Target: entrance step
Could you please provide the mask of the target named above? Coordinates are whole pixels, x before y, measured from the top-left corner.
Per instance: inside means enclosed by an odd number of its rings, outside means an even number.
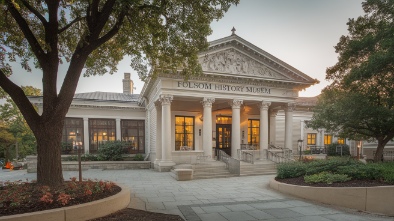
[[[193,177],[193,179],[202,179],[221,178],[233,177],[237,175],[235,175],[230,173],[226,167],[225,163],[218,161],[209,161],[211,162],[206,162],[199,164],[192,165],[194,170]]]
[[[267,175],[276,174],[277,172],[276,168],[276,164],[270,161],[266,160],[259,160],[255,162],[254,163],[254,164],[243,162],[241,162],[241,167],[240,176],[244,176],[261,175]]]

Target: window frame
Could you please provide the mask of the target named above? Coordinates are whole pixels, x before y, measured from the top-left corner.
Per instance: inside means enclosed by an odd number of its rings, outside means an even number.
[[[108,141],[115,141],[116,139],[116,120],[114,119],[102,118],[89,118],[88,122],[89,134],[89,153],[97,153],[100,145]],[[98,125],[97,122],[103,122],[106,121],[107,123],[106,125]],[[107,140],[102,140],[100,142],[99,138],[101,135],[101,139],[105,136],[107,137]],[[98,130],[97,134],[95,136],[94,133]],[[97,140],[92,139],[96,136]],[[111,122],[111,124],[107,124],[110,122]],[[108,134],[111,133],[111,135]]]
[[[332,144],[333,138],[332,134],[324,134],[324,144],[325,146],[328,145]]]
[[[64,121],[64,123],[62,131],[62,138],[61,142],[62,146],[62,154],[73,154],[75,153],[77,148],[83,148],[84,146],[84,122],[83,118],[70,117],[66,117]],[[69,142],[69,140],[74,139],[69,137],[74,137],[75,135],[75,141]],[[76,124],[73,124],[72,121],[77,121],[80,123]],[[72,135],[71,132],[75,132]]]
[[[317,133],[307,133],[307,145],[316,146],[317,137]]]
[[[121,140],[128,143],[126,147],[126,152],[129,154],[135,154],[139,153],[144,154],[145,152],[145,120],[127,119],[121,119],[120,123],[121,131]],[[137,135],[135,136],[129,135],[129,133],[128,133],[130,129],[136,129],[137,131]],[[131,137],[136,137],[133,141],[129,141],[131,140],[127,139]],[[134,122],[138,125],[135,126],[131,125],[128,124]],[[136,143],[134,140],[137,140]]]
[[[194,116],[176,115],[175,116],[175,147],[174,145],[175,151],[190,150],[195,150],[195,118]],[[186,138],[188,137],[185,135],[188,135],[191,134],[193,139],[191,147],[187,145],[181,145],[187,143]],[[191,118],[192,120],[192,125],[186,125],[186,118]],[[192,126],[193,128],[192,132],[191,133],[187,133],[186,126]],[[177,118],[183,118],[183,124],[177,124]],[[183,140],[179,141],[177,139],[177,135],[183,135]],[[177,132],[177,125],[178,127],[181,126],[182,128],[183,133],[182,131],[181,133]],[[177,143],[180,142],[181,142],[179,146],[179,147],[177,147]],[[180,147],[188,147],[188,148],[183,149]]]
[[[249,145],[257,145],[258,147],[260,140],[260,123],[261,123],[259,119],[248,119],[248,134],[247,141]],[[254,128],[255,129],[257,128],[257,135],[255,136],[254,137],[252,132]],[[259,122],[258,126],[256,127],[253,127],[253,121],[255,121]],[[257,137],[257,142],[250,142],[256,137]]]

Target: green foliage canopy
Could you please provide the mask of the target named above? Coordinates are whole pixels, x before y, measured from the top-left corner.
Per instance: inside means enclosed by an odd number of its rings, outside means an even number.
[[[161,72],[180,73],[185,76],[201,74],[201,69],[196,54],[208,46],[206,38],[211,33],[210,24],[214,19],[220,19],[232,4],[238,4],[239,0],[205,0],[201,1],[183,0],[1,0],[0,5],[0,72],[0,86],[12,99],[20,110],[37,139],[37,151],[38,155],[37,178],[38,183],[53,186],[60,185],[63,181],[60,159],[61,135],[65,116],[70,106],[82,72],[86,76],[116,72],[116,64],[127,55],[131,57],[131,66],[143,80]],[[31,71],[30,62],[33,58],[35,67],[42,70],[43,94],[43,102],[42,115],[38,114],[21,89],[7,77],[13,73],[10,63],[18,63],[27,71]],[[69,65],[61,89],[57,89],[59,65],[65,62]]]
[[[324,128],[341,136],[357,140],[378,140],[377,155],[379,160],[384,147],[394,136],[394,12],[394,0],[368,0],[362,4],[365,14],[355,19],[349,19],[348,26],[349,35],[341,37],[339,42],[335,47],[338,57],[338,62],[333,66],[327,69],[326,79],[333,82],[323,90],[315,110],[312,121],[307,125],[313,128]]]

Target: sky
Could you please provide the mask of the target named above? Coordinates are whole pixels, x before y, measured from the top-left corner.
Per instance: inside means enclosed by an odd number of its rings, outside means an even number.
[[[364,14],[361,6],[362,0],[241,0],[237,6],[232,6],[222,19],[212,22],[211,27],[213,32],[208,38],[208,42],[231,35],[231,29],[235,27],[237,35],[244,39],[313,78],[319,79],[320,83],[300,92],[299,97],[311,97],[319,95],[322,89],[330,83],[325,80],[325,74],[326,68],[334,65],[337,61],[337,56],[334,47],[338,42],[340,37],[348,34],[346,22],[351,18],[356,18]],[[122,92],[122,80],[125,72],[131,73],[131,77],[136,87],[134,93],[139,94],[143,86],[143,82],[139,80],[137,73],[130,66],[130,61],[125,57],[118,65],[117,74],[91,77],[81,77],[76,93],[100,91],[107,92]],[[14,83],[25,86],[30,85],[42,89],[42,74],[40,70],[35,70],[31,73],[22,70],[19,65],[14,65],[14,74],[10,77]],[[63,66],[59,72],[58,89],[59,90],[65,74],[66,66]]]

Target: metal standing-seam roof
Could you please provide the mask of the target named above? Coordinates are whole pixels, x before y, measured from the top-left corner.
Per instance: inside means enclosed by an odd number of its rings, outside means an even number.
[[[88,92],[86,93],[78,93],[74,95],[74,99],[92,100],[101,101],[110,101],[129,102],[138,102],[139,96],[141,95],[137,94],[127,94],[123,93],[105,92]]]

